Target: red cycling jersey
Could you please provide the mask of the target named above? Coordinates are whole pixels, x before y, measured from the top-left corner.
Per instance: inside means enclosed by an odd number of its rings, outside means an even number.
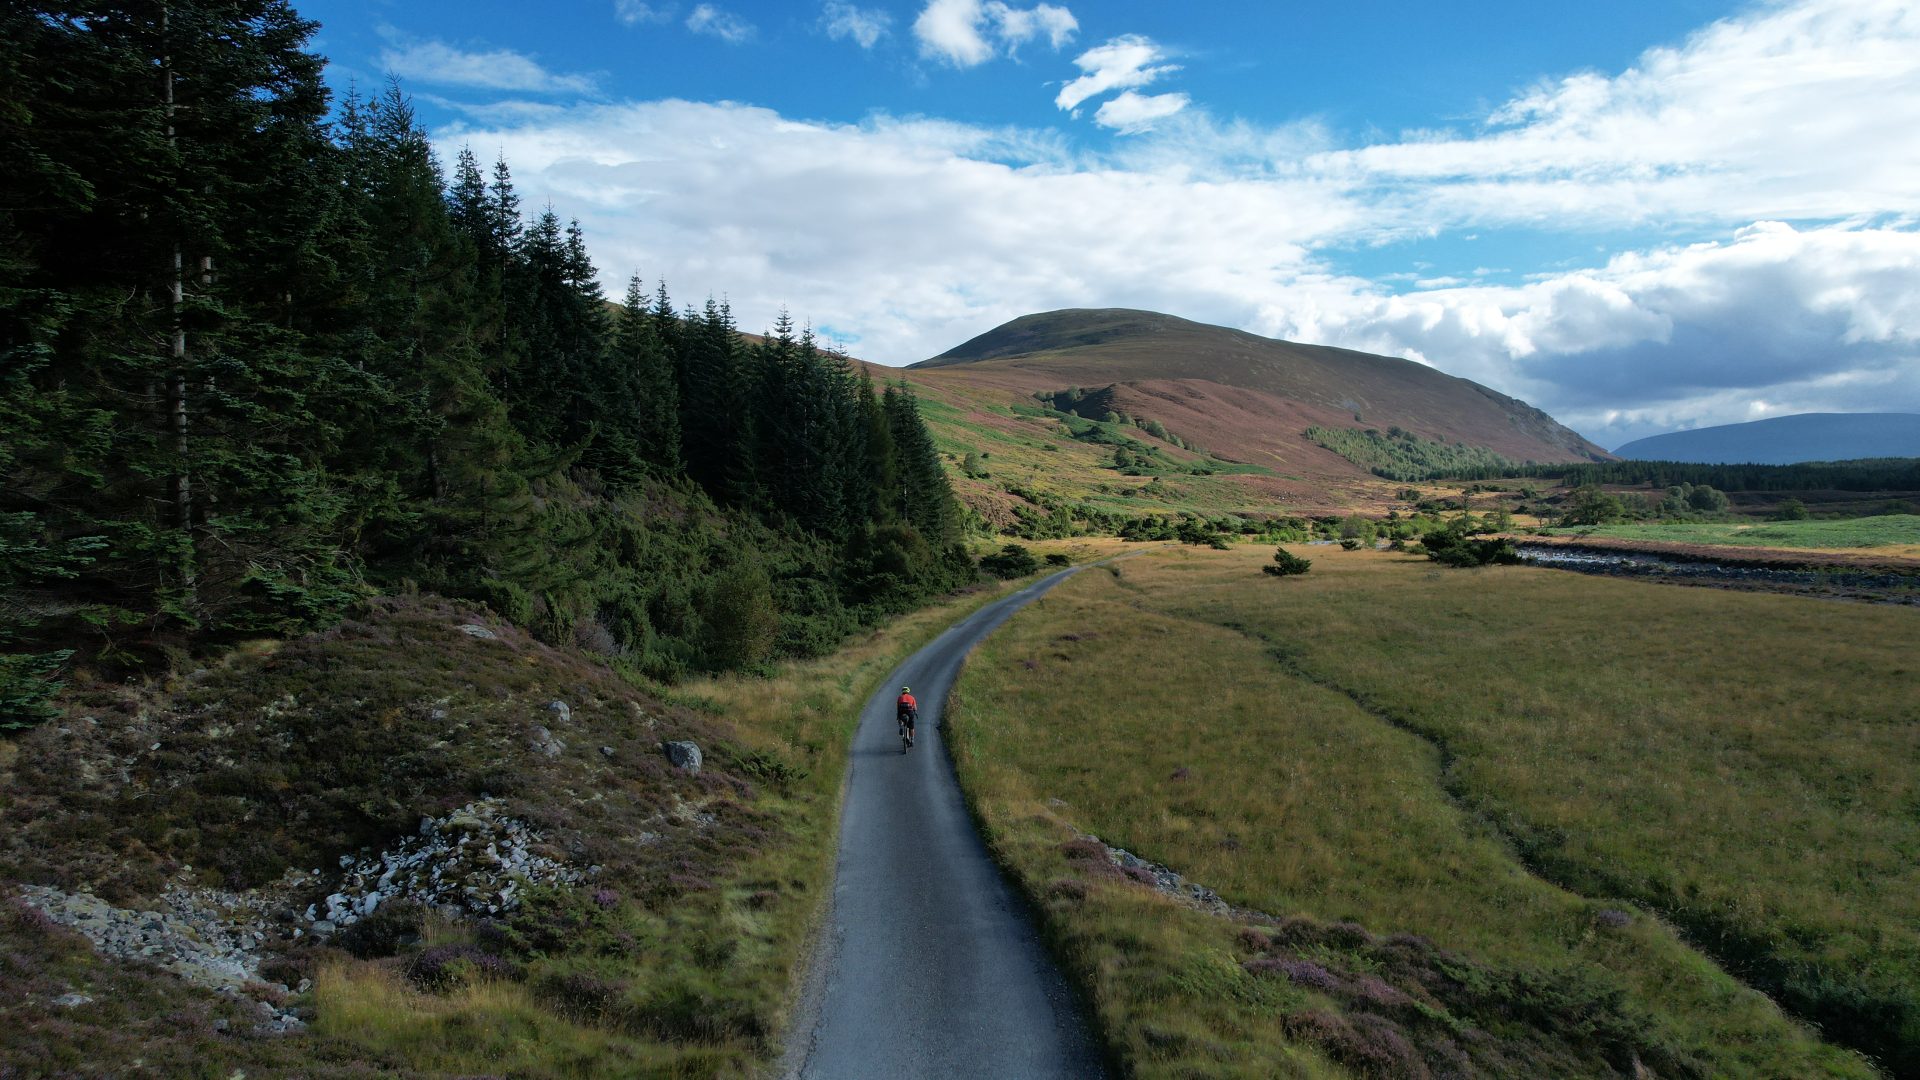
[[[917,713],[917,701],[910,693],[902,693],[897,702],[897,712],[903,713],[912,712]]]

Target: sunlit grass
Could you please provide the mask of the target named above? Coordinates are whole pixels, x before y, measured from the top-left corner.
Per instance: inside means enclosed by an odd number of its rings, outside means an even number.
[[[829,656],[781,665],[766,677],[736,676],[692,681],[662,692],[679,702],[719,714],[730,744],[704,748],[725,760],[754,756],[768,765],[756,779],[757,807],[778,826],[755,842],[738,841],[729,875],[711,888],[688,892],[661,911],[622,907],[619,930],[637,944],[630,957],[610,966],[587,953],[535,959],[521,981],[481,980],[438,994],[415,989],[389,962],[334,964],[314,978],[315,1034],[335,1045],[426,1072],[458,1075],[706,1077],[756,1075],[779,1051],[790,1000],[814,920],[830,885],[841,783],[860,706],[893,666],[965,614],[1015,586],[998,583],[898,618]],[[615,997],[594,1016],[578,1016],[553,996],[567,977],[602,978]],[[466,941],[470,927],[430,920],[423,945]],[[1097,554],[1096,547],[1080,546],[1076,559]]]
[[[1841,551],[1864,549],[1884,549],[1887,554],[1920,555],[1920,515],[1904,514],[1836,520],[1812,520],[1745,523],[1727,522],[1635,523],[1553,530],[1556,534],[1575,534],[1620,539],[1665,541],[1679,543]]]
[[[1159,902],[1167,929],[1110,943],[1123,919],[1107,896],[1135,885],[1096,885],[1086,899],[1045,899],[1067,867],[1058,849],[1076,828],[1170,865],[1246,908],[1422,935],[1503,969],[1552,972],[1625,994],[1623,1009],[1645,1016],[1649,1043],[1728,1075],[1865,1075],[1860,1060],[1823,1044],[1689,946],[1658,915],[1703,932],[1694,911],[1770,942],[1802,936],[1822,965],[1899,994],[1913,979],[1916,717],[1911,649],[1920,619],[1902,610],[1601,580],[1528,568],[1446,573],[1405,557],[1312,549],[1313,572],[1284,582],[1258,574],[1269,548],[1178,552],[1127,561],[1120,574],[1086,573],[1007,625],[970,663],[954,718],[964,779],[997,846],[1049,910],[1052,932],[1097,1001],[1110,1038],[1141,1073],[1175,1075],[1200,1067],[1194,1049],[1144,1038],[1142,1024],[1196,1024],[1245,1068],[1290,1051],[1273,1021],[1290,1006],[1184,991],[1157,975],[1198,948],[1234,949],[1231,925]],[[1600,911],[1642,910],[1626,927],[1605,926]]]

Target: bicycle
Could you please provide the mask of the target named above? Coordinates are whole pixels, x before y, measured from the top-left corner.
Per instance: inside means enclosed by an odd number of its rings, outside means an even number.
[[[897,717],[902,748],[901,752],[906,755],[911,749],[914,742],[914,716],[909,713],[901,712]]]

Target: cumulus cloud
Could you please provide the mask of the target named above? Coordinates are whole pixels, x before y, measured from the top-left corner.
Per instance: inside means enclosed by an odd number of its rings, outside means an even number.
[[[1127,134],[1151,129],[1156,123],[1181,111],[1189,105],[1189,96],[1181,92],[1155,95],[1142,95],[1132,90],[1127,90],[1101,105],[1094,117],[1095,123]]]
[[[851,39],[865,49],[872,49],[882,37],[887,34],[891,25],[891,16],[883,9],[865,9],[835,0],[829,0],[822,6],[821,25],[828,36],[836,40]]]
[[[1739,230],[1728,239],[1619,255],[1601,267],[1559,274],[1520,286],[1438,288],[1404,296],[1352,295],[1308,312],[1273,306],[1258,321],[1267,332],[1422,359],[1457,374],[1520,390],[1587,434],[1610,444],[1687,420],[1711,423],[1743,420],[1756,403],[1789,398],[1795,411],[1920,407],[1920,231],[1840,225],[1799,229],[1781,222],[1761,222]]]
[[[508,49],[468,51],[436,40],[399,45],[382,51],[381,62],[392,73],[424,84],[543,94],[592,94],[596,88],[595,80],[588,76],[553,73],[523,54]]]
[[[1691,220],[1750,221],[1772,216],[1800,219],[1920,212],[1920,138],[1920,8],[1905,0],[1806,0],[1763,6],[1756,15],[1716,22],[1678,46],[1649,49],[1634,66],[1614,77],[1588,71],[1540,84],[1494,110],[1481,130],[1467,133],[1419,133],[1396,142],[1321,154],[1301,164],[1306,171],[1381,186],[1385,198],[1426,227],[1471,223],[1542,224]]]
[[[762,326],[783,306],[846,334],[856,356],[892,364],[923,359],[1013,316],[1059,306],[1141,306],[1285,337],[1411,357],[1534,402],[1607,446],[1683,423],[1715,423],[1796,411],[1920,410],[1920,186],[1920,16],[1885,0],[1810,0],[1764,7],[1644,56],[1626,73],[1577,75],[1519,93],[1475,133],[1414,136],[1347,149],[1311,122],[1272,129],[1225,120],[1122,83],[1163,63],[1144,51],[1078,65],[1109,81],[1072,105],[1111,93],[1096,121],[1155,126],[1105,154],[1086,153],[1054,133],[880,116],[859,125],[813,123],[746,106],[679,102],[574,105],[475,114],[441,142],[504,147],[527,202],[548,200],[582,219],[611,285],[636,268],[664,277],[681,297],[727,293],[747,328]],[[1643,240],[1637,250],[1510,284],[1461,283],[1499,273],[1442,264],[1371,280],[1339,271],[1340,251],[1405,236],[1496,233],[1504,226],[1614,228],[1651,220],[1698,243]],[[943,12],[979,38],[979,63],[1005,49],[987,4],[934,0],[914,28],[924,47],[928,19]]]
[[[1078,30],[1078,22],[1067,8],[1043,3],[1027,9],[1018,9],[998,0],[930,0],[913,25],[922,56],[962,68],[977,66],[1043,36],[1054,50],[1062,48]]]
[[[716,37],[730,44],[739,44],[750,38],[753,32],[753,26],[738,15],[723,10],[711,4],[701,2],[691,11],[685,23],[687,29],[695,33]]]
[[[1113,90],[1146,86],[1162,76],[1179,70],[1179,66],[1158,63],[1166,57],[1160,47],[1149,39],[1138,35],[1125,35],[1088,50],[1075,58],[1074,63],[1085,73],[1064,85],[1054,101],[1061,110],[1072,110],[1088,99]]]
[[[1217,185],[1200,198],[1179,175],[1075,167],[1048,137],[936,121],[876,119],[857,125],[806,123],[744,105],[659,102],[578,109],[567,123],[462,127],[443,134],[442,145],[502,146],[524,200],[553,202],[586,225],[596,260],[614,282],[636,269],[666,278],[678,296],[726,292],[745,327],[759,328],[784,306],[819,323],[858,333],[855,354],[884,363],[913,363],[1019,313],[1051,307],[1127,303],[1219,319],[1240,319],[1280,280],[1311,269],[1307,243],[1338,236],[1357,210],[1308,186],[1239,181]]]

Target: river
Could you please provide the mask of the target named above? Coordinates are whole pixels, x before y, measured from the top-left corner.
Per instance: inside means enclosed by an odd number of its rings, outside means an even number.
[[[1529,564],[1600,575],[1641,578],[1667,582],[1754,590],[1781,591],[1895,603],[1920,604],[1920,576],[1835,567],[1757,565],[1734,561],[1721,562],[1706,558],[1677,558],[1653,553],[1522,542],[1515,545],[1522,560]]]

